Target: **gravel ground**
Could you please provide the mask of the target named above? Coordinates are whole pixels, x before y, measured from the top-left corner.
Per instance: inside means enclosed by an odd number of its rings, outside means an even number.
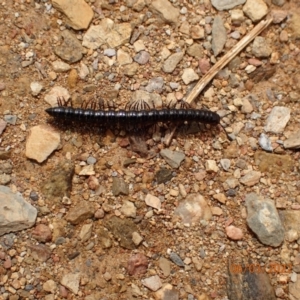
[[[186,299],[190,300],[223,299],[300,299],[300,197],[299,158],[300,138],[300,6],[298,0],[218,0],[181,1],[154,0],[102,1],[98,0],[12,1],[0,2],[0,175],[0,299],[86,299]],[[107,129],[95,124],[51,118],[44,109],[57,106],[57,97],[63,97],[72,107],[83,107],[101,97],[109,108],[123,109],[127,104],[141,99],[158,109],[183,100],[208,70],[261,20],[273,15],[273,23],[225,67],[217,75],[192,105],[196,109],[206,108],[221,115],[221,126],[204,126],[196,124],[180,124],[169,146],[166,142],[176,124],[169,123],[151,127],[133,123],[123,128],[112,125]]]

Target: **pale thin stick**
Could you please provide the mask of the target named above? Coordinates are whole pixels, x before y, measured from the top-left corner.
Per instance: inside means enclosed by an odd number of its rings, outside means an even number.
[[[266,28],[270,25],[273,19],[270,15],[266,20],[264,20],[259,23],[243,38],[227,53],[202,77],[187,97],[185,101],[191,104],[194,100],[202,91],[218,72],[224,68],[241,50],[245,47],[258,35]],[[169,145],[174,134],[176,130],[176,126],[166,140],[164,144]]]

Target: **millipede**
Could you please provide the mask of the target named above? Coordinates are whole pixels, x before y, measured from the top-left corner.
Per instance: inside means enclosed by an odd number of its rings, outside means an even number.
[[[165,123],[171,122],[176,123],[184,123],[185,121],[192,122],[197,122],[205,124],[216,125],[220,124],[220,116],[213,111],[201,109],[191,109],[188,104],[184,102],[181,106],[181,108],[156,109],[151,107],[148,103],[142,100],[138,101],[126,106],[125,109],[117,110],[113,109],[105,110],[101,104],[100,109],[96,109],[96,105],[92,104],[90,109],[87,104],[85,107],[75,108],[68,106],[66,100],[59,98],[57,107],[53,107],[46,109],[46,112],[56,120],[60,120],[73,122],[98,124],[102,126],[117,126],[121,127],[129,124],[133,126],[138,125],[152,125],[160,122]]]

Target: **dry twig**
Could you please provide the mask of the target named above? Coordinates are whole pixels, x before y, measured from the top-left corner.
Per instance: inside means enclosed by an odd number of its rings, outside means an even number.
[[[264,20],[259,23],[244,37],[227,53],[202,77],[187,97],[185,101],[191,104],[194,100],[214,77],[217,73],[225,67],[240,51],[244,48],[257,36],[266,28],[270,25],[273,19],[270,15],[266,20]],[[165,145],[169,145],[175,132],[177,128],[175,127],[169,136],[165,141]]]

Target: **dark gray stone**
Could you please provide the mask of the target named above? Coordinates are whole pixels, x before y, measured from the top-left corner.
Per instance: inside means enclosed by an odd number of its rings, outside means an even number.
[[[168,181],[172,179],[173,175],[171,170],[163,168],[161,168],[155,175],[156,180],[158,184],[167,182]]]
[[[251,230],[256,234],[258,238],[263,244],[271,246],[276,247],[280,246],[284,240],[284,229],[273,201],[264,199],[255,194],[256,193],[251,193],[246,195],[246,199],[245,199],[247,210],[247,223]]]
[[[129,193],[129,188],[128,184],[121,178],[115,177],[113,178],[112,191],[112,192],[114,196],[124,195],[128,195]]]

